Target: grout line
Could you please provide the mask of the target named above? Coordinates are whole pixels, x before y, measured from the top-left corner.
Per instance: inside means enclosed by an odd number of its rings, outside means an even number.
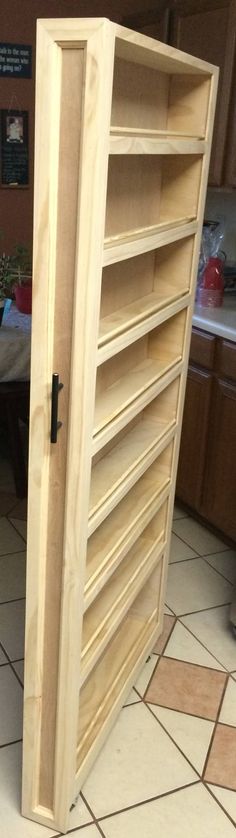
[[[207,557],[203,557],[205,562],[210,567],[230,584],[231,584],[233,587],[235,583],[230,580],[220,571],[212,565],[211,564],[208,560],[209,557],[210,559],[210,555],[218,555],[216,554],[211,554]]]
[[[206,645],[197,637],[192,630],[183,623],[182,623],[181,618],[179,618],[181,626],[182,625],[183,625],[186,630],[191,634],[194,639],[198,641],[198,642],[202,647],[202,648],[210,654],[214,660],[216,660],[220,665],[224,667],[224,670],[227,674],[228,670],[226,666],[225,668],[224,665],[220,660],[219,661],[216,657],[212,652],[210,652]],[[196,612],[194,613],[198,613],[200,612]]]
[[[98,820],[107,820],[112,817],[132,810],[140,807],[144,805],[147,805],[157,800],[159,800],[171,795],[177,793],[195,785],[200,784],[200,778],[190,783],[184,785],[175,789],[175,788],[156,796],[142,800],[118,810],[117,810],[106,815],[101,816]]]
[[[180,659],[179,658],[172,655],[165,655],[165,660],[167,661],[172,660],[183,665],[187,665],[194,666],[194,667],[207,670],[210,674],[210,672],[214,672],[221,675],[227,676],[229,673],[225,670],[220,670],[216,668],[207,666],[206,664],[199,664],[195,662],[191,661],[188,661]]]
[[[2,749],[9,746],[21,743],[23,740],[21,737],[20,739],[11,741],[3,744],[1,746],[0,744],[0,749]]]
[[[26,597],[24,596],[25,597],[20,597],[16,599],[7,600],[2,602],[0,602],[0,608],[3,605],[9,605],[14,603],[17,602],[25,601]]]
[[[202,776],[202,777],[204,781],[204,776],[206,771],[209,758],[214,739],[217,728],[218,723],[221,710],[225,694],[229,679],[229,674],[226,678],[226,679],[219,704],[218,711],[216,717],[214,726],[210,740],[209,746],[207,752],[204,765],[203,767]]]
[[[21,553],[25,553],[26,552],[25,549],[26,544],[24,541],[23,544],[20,549],[15,549],[0,555],[0,562],[9,556]],[[21,537],[20,535],[19,537]],[[19,533],[18,534],[19,536]],[[23,542],[23,539],[22,540]]]
[[[196,553],[198,557],[203,558],[206,556],[215,555],[215,553],[211,551],[212,552],[202,554],[185,539],[176,532],[175,531],[173,525],[172,527],[172,531],[174,535],[182,541],[182,542]],[[218,552],[220,553],[229,551],[229,550],[233,548],[228,547],[222,540],[222,547],[223,548],[218,551],[214,551],[217,553]],[[208,527],[204,527],[205,530]],[[189,518],[191,519],[189,520],[195,520],[193,519]],[[219,538],[218,541],[220,540]]]
[[[233,825],[235,828],[236,822],[230,815],[224,807],[222,803],[215,796],[213,791],[209,786],[204,780],[202,780],[204,788],[208,791],[220,808],[228,818],[229,820]],[[221,786],[217,786],[220,788],[226,788],[228,791],[227,787]],[[218,785],[215,782],[214,785]]]
[[[20,679],[20,678],[18,675],[18,674],[14,668],[13,663],[15,663],[18,661],[16,660],[13,662],[10,658],[6,650],[1,642],[0,643],[0,647],[4,653],[7,659],[7,664],[11,666],[10,667],[14,675],[18,681],[22,689],[23,688],[24,690],[24,685]],[[21,659],[17,659],[19,660],[23,660],[22,657]]]
[[[9,523],[10,523],[14,530],[17,534],[23,541],[26,546],[27,540],[17,528],[11,519],[8,519]],[[14,519],[17,520],[23,520],[21,519]]]
[[[106,838],[100,826],[99,825],[98,820],[94,814],[82,791],[80,791],[80,795],[87,808],[93,819],[93,824],[94,822],[98,829],[98,830],[103,837],[104,838]]]
[[[145,700],[146,706],[148,706],[150,710],[155,717],[162,726],[162,722],[155,716],[149,705],[159,708],[158,707],[183,715],[189,716],[192,718],[200,719],[204,721],[211,722],[214,726],[215,720],[209,717],[202,716],[198,714],[185,711],[175,707],[169,706],[165,704],[156,703],[148,698]],[[173,738],[174,745],[175,743],[177,748],[179,747]],[[188,759],[185,754],[181,751],[185,757],[185,759]],[[172,738],[168,731],[166,731],[171,738]],[[194,769],[196,772],[197,770],[195,767]],[[178,749],[181,750],[181,748]]]
[[[231,602],[227,602],[220,604],[201,609],[197,611],[192,611],[175,615],[179,618],[181,618],[189,616],[193,616],[194,614],[198,614],[213,610],[215,610],[219,608],[227,607],[231,605]]]
[[[141,698],[144,698],[147,692],[152,679],[155,673],[160,659],[163,655],[167,645],[175,627],[176,623],[176,618],[174,618],[174,621],[169,634],[164,645],[162,652],[157,652],[156,654],[159,656],[157,662],[151,675],[143,695]],[[160,635],[159,639],[160,639],[162,635]],[[151,653],[151,654],[155,654],[156,653]],[[165,616],[169,616],[171,615],[167,615]]]

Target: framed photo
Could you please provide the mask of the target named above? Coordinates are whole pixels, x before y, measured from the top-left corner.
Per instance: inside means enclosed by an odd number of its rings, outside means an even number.
[[[27,186],[29,182],[29,154],[28,131],[28,111],[10,110],[12,111],[2,110],[1,113],[1,182],[2,186]]]

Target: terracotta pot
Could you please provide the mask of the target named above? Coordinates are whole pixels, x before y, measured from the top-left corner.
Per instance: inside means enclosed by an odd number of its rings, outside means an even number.
[[[22,285],[16,285],[14,289],[16,304],[17,307],[20,312],[26,314],[31,314],[32,310],[32,283]]]

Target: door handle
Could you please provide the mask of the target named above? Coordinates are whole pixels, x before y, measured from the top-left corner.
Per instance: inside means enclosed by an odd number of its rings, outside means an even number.
[[[62,425],[62,421],[58,421],[58,396],[60,391],[64,385],[59,380],[59,373],[53,373],[52,378],[52,395],[51,418],[51,432],[50,437],[51,443],[57,443],[57,433],[59,429]]]

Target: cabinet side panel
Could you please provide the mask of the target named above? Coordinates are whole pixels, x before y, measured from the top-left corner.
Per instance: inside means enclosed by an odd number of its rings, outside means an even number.
[[[77,218],[77,202],[79,179],[79,160],[82,107],[82,96],[84,51],[76,49],[62,49],[62,58],[60,133],[58,191],[57,198],[58,205],[56,243],[56,287],[53,328],[54,332],[53,369],[60,374],[64,387],[59,397],[59,419],[63,423],[58,435],[58,443],[51,447],[49,477],[50,485],[48,515],[45,615],[44,631],[42,711],[39,798],[42,805],[49,808],[53,807],[54,761],[56,719],[61,590],[63,555],[64,516],[67,449],[68,416],[69,402],[71,343],[73,312],[74,282]]]

